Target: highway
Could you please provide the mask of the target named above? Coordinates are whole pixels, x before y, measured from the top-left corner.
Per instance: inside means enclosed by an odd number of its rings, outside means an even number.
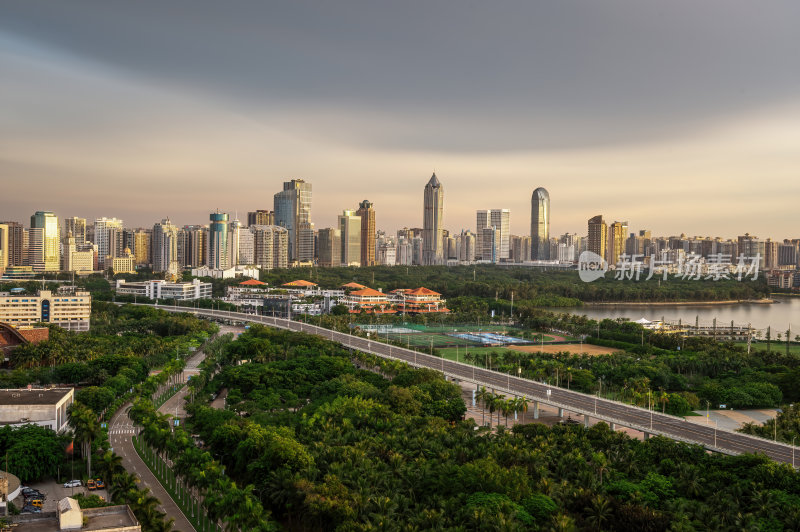
[[[345,346],[386,358],[404,361],[412,366],[429,368],[442,372],[446,377],[473,383],[508,395],[524,396],[531,401],[538,401],[579,414],[641,431],[647,435],[661,435],[679,441],[701,445],[709,450],[732,455],[760,452],[777,461],[795,465],[795,454],[792,446],[744,434],[718,429],[714,426],[691,423],[680,417],[662,414],[651,410],[566,389],[454,361],[292,320],[227,311],[196,309],[181,307],[158,306],[163,310],[192,313],[196,315],[210,318],[263,324],[269,326],[312,334],[337,342]]]

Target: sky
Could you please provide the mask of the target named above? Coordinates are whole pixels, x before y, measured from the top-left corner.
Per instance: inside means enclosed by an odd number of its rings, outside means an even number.
[[[52,210],[62,217],[117,216],[129,226],[149,226],[167,216],[176,224],[208,223],[208,214],[217,208],[245,220],[247,211],[272,208],[274,194],[291,178],[302,178],[313,185],[312,218],[318,228],[336,225],[336,216],[366,198],[374,203],[378,229],[422,226],[424,186],[434,170],[445,188],[445,227],[453,232],[474,228],[477,209],[510,208],[513,234],[529,234],[531,192],[545,186],[551,197],[551,234],[586,233],[587,219],[597,214],[663,235],[680,234],[732,237],[748,232],[766,238],[800,238],[800,30],[800,1],[723,0],[644,2],[640,0],[593,0],[322,2],[139,0],[134,2],[10,0],[0,6],[0,218],[27,222],[35,210]]]

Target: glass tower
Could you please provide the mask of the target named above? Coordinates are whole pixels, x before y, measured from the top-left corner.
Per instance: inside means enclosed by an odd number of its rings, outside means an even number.
[[[533,191],[531,202],[531,260],[550,260],[550,255],[549,241],[550,201],[549,194],[546,189],[539,187]]]

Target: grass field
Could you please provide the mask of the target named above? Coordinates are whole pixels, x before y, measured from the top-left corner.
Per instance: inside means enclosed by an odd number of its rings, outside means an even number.
[[[440,334],[421,333],[419,334],[389,334],[390,339],[404,344],[411,347],[426,347],[430,348],[431,344],[435,348],[439,346],[453,346],[457,345],[464,346],[476,345],[472,341]]]
[[[782,342],[772,341],[770,347],[770,351],[784,353],[786,352],[786,343]],[[767,346],[766,342],[763,341],[759,342],[754,342],[750,345],[753,352],[760,351],[767,351]],[[800,344],[794,343],[790,343],[790,353],[800,355]],[[744,342],[736,342],[736,344],[746,349],[748,343]]]
[[[512,350],[504,347],[470,347],[466,350],[460,347],[458,350],[455,348],[446,348],[438,349],[437,352],[441,354],[445,358],[451,360],[456,360],[456,356],[458,353],[458,362],[465,362],[464,356],[467,352],[472,355],[476,355],[481,356],[488,353],[493,353],[500,354],[507,351],[511,351]]]

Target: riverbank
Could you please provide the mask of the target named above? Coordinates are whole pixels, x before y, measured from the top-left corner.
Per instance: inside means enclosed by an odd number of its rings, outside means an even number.
[[[682,301],[660,302],[583,302],[583,307],[628,307],[651,306],[667,307],[674,306],[713,306],[726,305],[749,304],[772,304],[777,302],[773,299],[765,298],[753,300],[733,300],[711,301]]]

